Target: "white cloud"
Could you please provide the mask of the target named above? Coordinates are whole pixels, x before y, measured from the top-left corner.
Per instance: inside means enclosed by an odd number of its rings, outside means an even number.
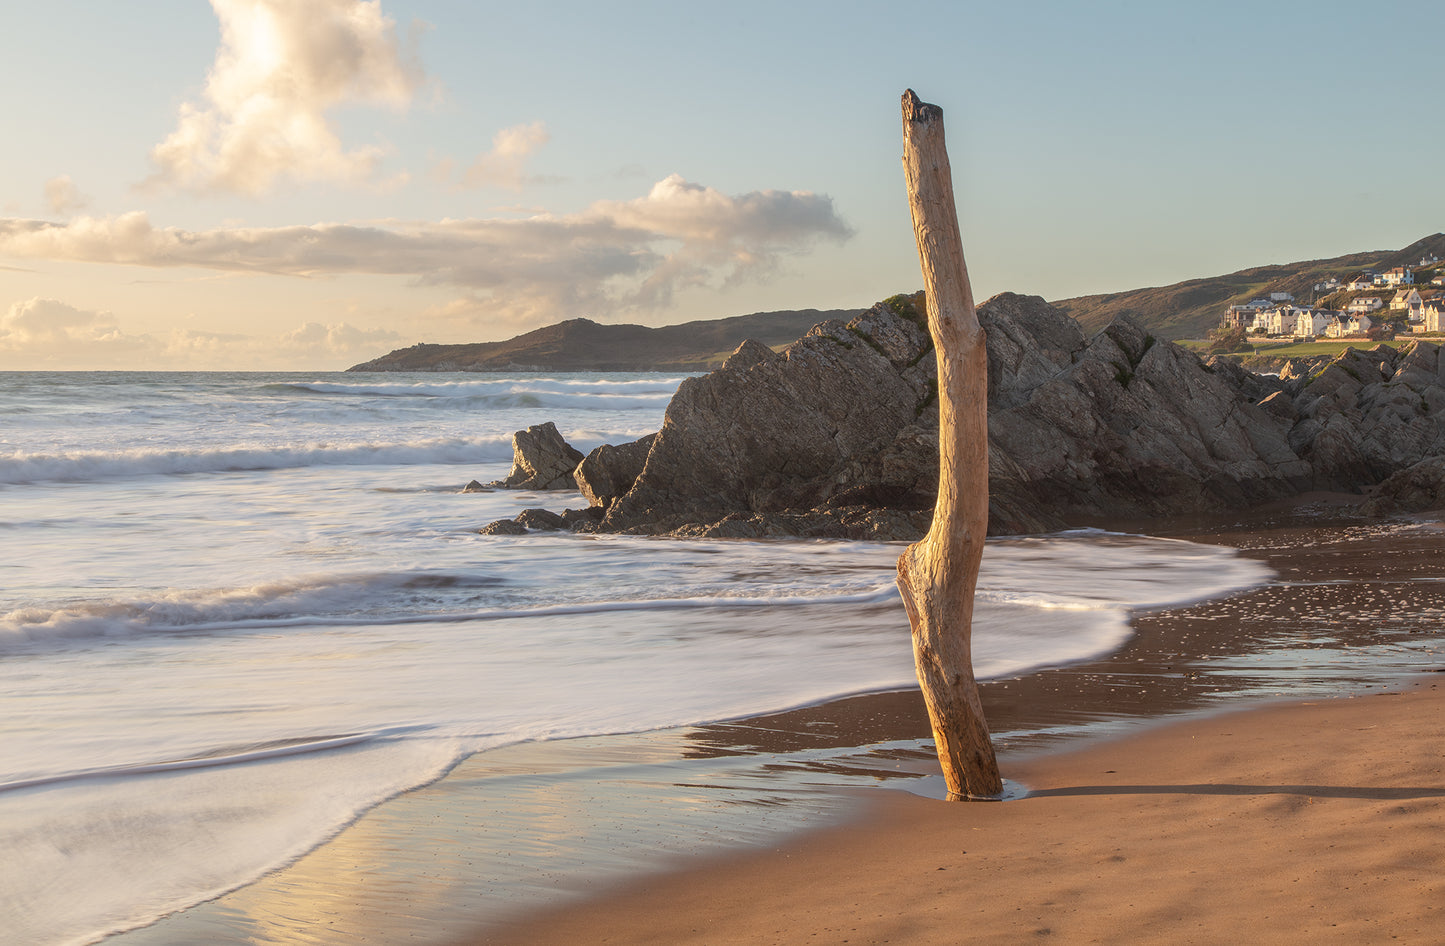
[[[343,355],[350,361],[368,360],[397,345],[402,339],[398,333],[388,330],[366,330],[344,323],[327,324],[309,321],[297,329],[280,336],[279,344],[283,349],[294,354],[332,358]]]
[[[279,178],[357,183],[371,178],[382,152],[375,146],[346,150],[326,113],[346,103],[376,103],[402,107],[409,103],[421,79],[421,71],[399,47],[394,22],[383,14],[378,0],[211,0],[221,26],[221,44],[207,80],[204,104],[186,103],[181,108],[176,129],[151,152],[158,171],[151,181],[196,190],[260,194],[270,190]]]
[[[664,305],[675,289],[709,284],[720,274],[725,285],[766,279],[776,271],[783,256],[803,250],[818,236],[841,240],[850,237],[851,229],[836,215],[830,199],[806,192],[756,191],[733,198],[675,174],[655,184],[647,196],[626,202],[599,202],[589,212],[614,221],[617,225],[662,234],[681,242],[681,247],[672,253],[649,275],[638,295],[654,305]]]
[[[143,212],[103,218],[82,217],[66,223],[0,217],[0,256],[156,267],[195,267],[213,270],[308,277],[361,273],[405,276],[428,285],[448,284],[466,289],[490,317],[521,323],[585,315],[596,319],[664,305],[675,291],[695,286],[721,286],[768,279],[787,256],[804,252],[821,239],[843,241],[852,234],[827,197],[807,192],[757,191],[732,197],[674,175],[656,184],[646,196],[634,200],[600,202],[573,216],[540,215],[525,219],[481,219],[199,230],[154,227]]]
[[[0,344],[17,344],[96,341],[114,338],[117,333],[114,317],[107,313],[82,310],[54,299],[38,297],[13,304],[0,322]]]
[[[68,175],[62,175],[47,181],[44,190],[46,204],[52,212],[58,215],[67,215],[88,205],[90,199],[82,194]]]
[[[296,329],[276,336],[258,336],[176,329],[165,337],[156,357],[166,365],[194,370],[208,368],[279,369],[316,370],[337,369],[374,358],[400,345],[401,336],[389,330],[364,330],[345,323],[327,324],[307,322]]]
[[[84,310],[54,299],[38,297],[12,304],[0,320],[0,370],[30,370],[34,369],[81,370],[112,367],[119,362],[150,370],[169,369],[198,370],[212,368],[324,370],[343,367],[375,357],[400,344],[401,336],[389,330],[363,330],[345,323],[323,325],[314,321],[274,337],[178,330],[161,335],[125,333],[112,313]]]
[[[550,135],[541,120],[524,125],[519,125],[504,129],[494,136],[492,150],[481,155],[462,176],[462,184],[469,187],[490,186],[519,191],[534,180],[525,173],[528,160],[550,141]]]
[[[37,297],[12,304],[0,320],[0,367],[16,370],[89,366],[90,362],[105,363],[117,355],[134,356],[153,344],[148,336],[131,336],[121,332],[111,313],[82,310],[55,299]]]

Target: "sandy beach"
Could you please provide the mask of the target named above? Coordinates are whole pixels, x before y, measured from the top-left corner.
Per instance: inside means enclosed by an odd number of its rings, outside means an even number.
[[[858,822],[770,850],[639,884],[614,896],[474,940],[491,944],[612,943],[1019,943],[1039,938],[1068,943],[1439,942],[1445,895],[1445,695],[1433,681],[1408,692],[1296,703],[1178,723],[1081,751],[1005,763],[1009,776],[1029,786],[1028,798],[1000,803],[948,803],[890,791]]]
[[[1320,508],[1253,515],[1247,522],[1174,522],[1168,535],[1231,545],[1267,562],[1279,577],[1263,587],[1215,601],[1134,616],[1135,637],[1108,657],[987,683],[982,692],[1006,777],[1030,791],[1026,798],[997,803],[945,803],[931,748],[917,691],[871,694],[771,716],[661,732],[525,745],[472,757],[439,782],[390,801],[290,867],[220,899],[109,940],[118,946],[345,942],[465,944],[628,943],[1013,943],[1042,936],[1060,942],[1434,942],[1445,882],[1445,702],[1432,671],[1445,670],[1445,538],[1433,527],[1323,516]]]

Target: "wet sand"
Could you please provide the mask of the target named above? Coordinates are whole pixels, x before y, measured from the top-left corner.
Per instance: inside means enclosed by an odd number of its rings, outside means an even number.
[[[1007,766],[1032,792],[1022,800],[994,803],[941,802],[896,793],[873,806],[867,819],[774,849],[643,882],[605,899],[472,939],[495,946],[588,943],[650,944],[961,943],[1015,944],[1038,939],[1069,943],[1438,943],[1445,908],[1445,762],[1445,692],[1429,684],[1425,690],[1300,703],[1179,723],[1105,745]]]
[[[1132,641],[1107,658],[988,683],[982,693],[1007,775],[1035,791],[1023,801],[982,806],[940,802],[926,720],[916,691],[867,695],[785,714],[664,732],[519,746],[472,757],[441,781],[387,802],[301,861],[233,894],[106,942],[118,946],[194,943],[409,943],[957,941],[962,927],[1004,943],[1048,929],[1070,941],[1187,941],[1199,922],[1203,942],[1230,939],[1185,903],[1190,876],[1202,884],[1233,860],[1235,897],[1290,865],[1254,863],[1253,845],[1328,859],[1324,849],[1229,832],[1327,801],[1339,818],[1308,823],[1310,843],[1366,846],[1365,840],[1327,840],[1335,822],[1379,826],[1384,805],[1423,806],[1398,824],[1438,844],[1441,704],[1416,695],[1329,700],[1320,706],[1228,717],[1230,737],[1212,735],[1217,712],[1267,701],[1375,693],[1445,665],[1445,536],[1424,527],[1327,518],[1321,507],[1289,509],[1243,521],[1180,522],[1148,532],[1233,545],[1272,564],[1280,580],[1219,601],[1137,616]],[[1173,890],[1108,927],[1098,925],[1122,910],[1088,898],[1156,888]],[[1326,722],[1294,722],[1301,752],[1259,739],[1282,728],[1270,713],[1344,713]],[[1315,737],[1360,732],[1363,725],[1390,728],[1388,737],[1332,746]],[[977,913],[982,900],[996,907],[1015,883],[1022,892],[986,928]],[[1429,716],[1430,726],[1404,727],[1388,716],[1395,705]],[[1348,869],[1379,873],[1379,851]],[[1102,848],[1127,828],[1129,851]],[[1368,723],[1349,714],[1378,705]],[[1190,730],[1158,724],[1182,716]],[[1341,880],[1323,867],[1310,876]]]

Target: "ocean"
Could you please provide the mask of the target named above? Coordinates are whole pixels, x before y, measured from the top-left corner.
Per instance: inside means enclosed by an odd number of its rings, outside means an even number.
[[[238,888],[308,852],[381,802],[438,778],[464,758],[525,742],[654,730],[752,715],[914,684],[907,620],[892,581],[899,544],[837,541],[726,541],[540,533],[517,537],[478,535],[478,527],[526,508],[582,506],[578,493],[462,492],[463,484],[507,475],[512,431],[550,419],[582,451],[655,432],[681,377],[646,374],[34,373],[0,373],[0,908],[6,944],[88,944]],[[1109,653],[1130,637],[1129,613],[1225,595],[1267,581],[1268,569],[1223,547],[1086,531],[990,541],[984,558],[975,621],[975,667],[980,677],[1002,677]]]

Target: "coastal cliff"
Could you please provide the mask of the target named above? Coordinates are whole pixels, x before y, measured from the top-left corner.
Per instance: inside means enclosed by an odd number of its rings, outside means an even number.
[[[1028,533],[1108,521],[1244,508],[1317,488],[1360,492],[1427,458],[1445,454],[1445,362],[1435,344],[1347,351],[1308,375],[1257,376],[1224,359],[1207,362],[1120,316],[1090,339],[1070,317],[1039,298],[1004,293],[978,307],[989,353],[990,533]],[[779,354],[759,343],[744,342],[719,370],[681,383],[659,431],[644,444],[600,447],[572,473],[590,505],[565,519],[577,531],[747,537],[794,535],[913,540],[928,528],[937,480],[936,378],[932,347],[915,296],[893,298],[848,321],[825,320]]]

